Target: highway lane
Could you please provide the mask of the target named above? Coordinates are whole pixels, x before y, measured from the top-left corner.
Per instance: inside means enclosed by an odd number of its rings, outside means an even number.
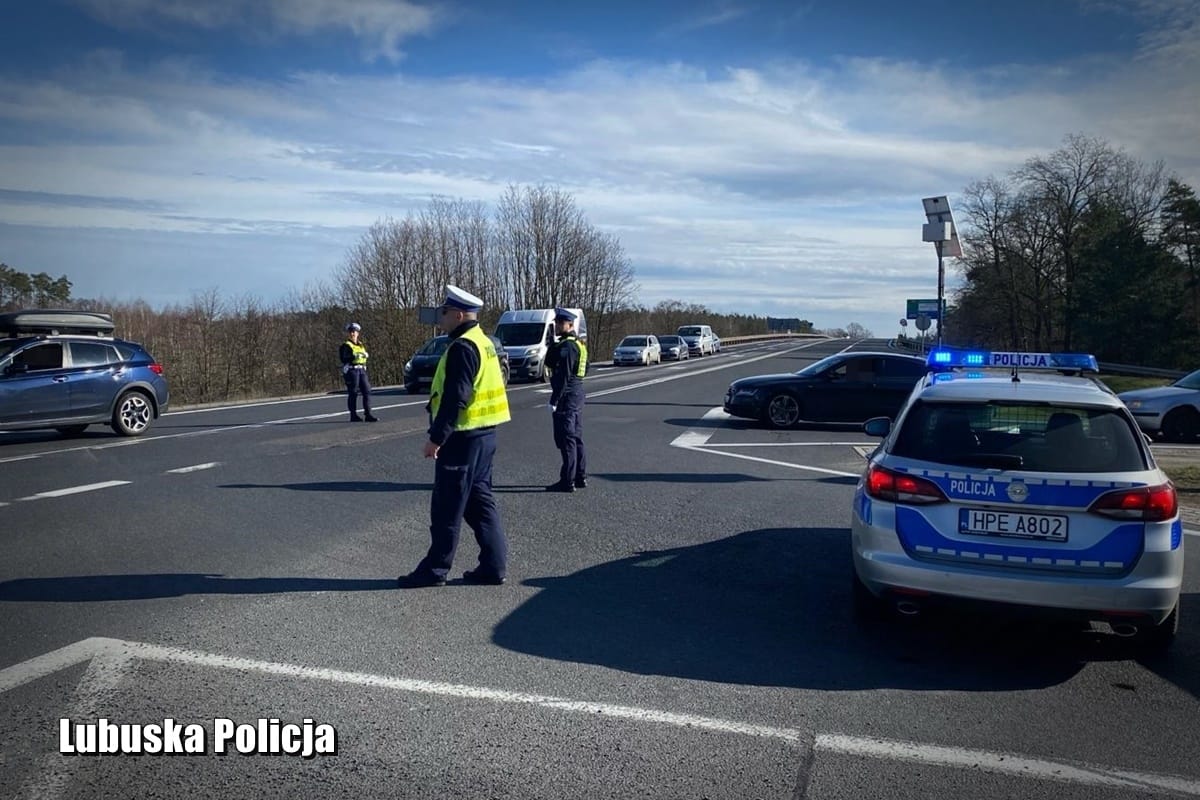
[[[1162,664],[1132,662],[1103,638],[1063,643],[1036,631],[928,626],[864,635],[849,619],[847,529],[852,478],[862,462],[850,443],[872,441],[843,425],[774,433],[710,414],[735,376],[795,369],[846,344],[831,341],[798,349],[775,345],[685,363],[597,374],[585,419],[593,486],[566,497],[539,492],[558,467],[541,386],[513,387],[514,422],[503,429],[495,481],[512,542],[513,581],[500,589],[460,586],[400,593],[389,582],[416,562],[426,546],[430,465],[420,457],[423,400],[397,394],[379,425],[332,423],[344,398],[166,416],[156,433],[213,432],[124,447],[77,449],[81,442],[26,441],[0,447],[1,455],[46,455],[0,464],[6,556],[0,569],[0,668],[94,636],[175,648],[93,658],[119,665],[106,673],[81,662],[0,693],[0,711],[17,723],[0,743],[1,765],[22,792],[76,796],[170,786],[264,794],[319,780],[332,796],[502,796],[794,797],[864,796],[1139,796],[1164,774],[1196,775],[1196,629],[1188,614],[1178,650]],[[66,759],[45,751],[58,715],[93,712],[124,719],[305,716],[336,724],[342,737],[339,755],[302,763],[294,759]],[[1063,762],[1099,765],[1102,782],[1046,780]],[[19,500],[29,493],[112,479],[130,483],[76,495]],[[990,760],[997,753],[1025,755],[1028,777],[1018,778]],[[466,533],[456,568],[472,567],[476,547]],[[701,449],[671,446],[688,433],[707,437]],[[1103,770],[1135,771],[1137,792]],[[870,737],[913,745],[875,753]],[[948,765],[964,753],[991,772]],[[1187,612],[1199,577],[1189,559]]]

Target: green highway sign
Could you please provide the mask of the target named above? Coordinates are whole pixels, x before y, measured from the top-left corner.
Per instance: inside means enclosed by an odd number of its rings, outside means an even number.
[[[916,319],[920,316],[923,315],[929,319],[940,319],[938,299],[907,299],[907,311],[906,315],[907,319]]]

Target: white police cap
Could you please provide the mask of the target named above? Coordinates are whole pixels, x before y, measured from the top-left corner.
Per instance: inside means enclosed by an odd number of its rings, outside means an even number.
[[[361,327],[358,323],[352,322],[347,324],[345,328],[345,332],[357,331],[361,331]]]
[[[482,299],[453,285],[446,285],[446,292],[445,305],[455,307],[467,312],[476,312],[480,311],[483,305]]]

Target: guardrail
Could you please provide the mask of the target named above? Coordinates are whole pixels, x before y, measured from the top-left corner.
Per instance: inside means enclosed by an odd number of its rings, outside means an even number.
[[[786,333],[782,334],[763,334],[732,337],[719,337],[719,341],[721,345],[743,343],[756,341],[775,340],[798,339],[826,339],[831,338],[823,334],[796,333]]]

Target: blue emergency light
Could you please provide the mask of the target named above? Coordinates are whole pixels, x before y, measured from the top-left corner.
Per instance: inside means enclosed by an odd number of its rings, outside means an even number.
[[[927,358],[927,365],[930,369],[971,368],[999,368],[1027,370],[1079,371],[1100,372],[1095,355],[1076,353],[1041,353],[1006,351],[960,350],[942,348],[930,352]]]

